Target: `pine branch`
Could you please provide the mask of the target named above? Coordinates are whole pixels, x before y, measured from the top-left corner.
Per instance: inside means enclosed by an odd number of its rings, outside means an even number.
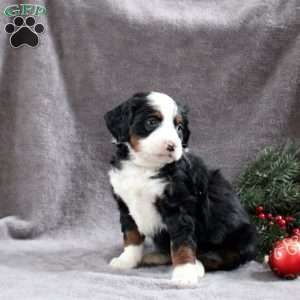
[[[259,251],[258,260],[262,261],[264,257],[273,247],[275,242],[280,239],[291,233],[294,228],[300,228],[300,149],[299,144],[288,142],[284,147],[269,147],[260,152],[255,161],[249,164],[239,177],[237,186],[240,196],[242,202],[250,214],[253,222],[256,225],[259,237]],[[294,220],[288,224],[287,229],[281,228],[276,224],[270,225],[268,220],[261,220],[256,215],[256,208],[261,205],[265,211],[274,215],[294,216]]]
[[[263,150],[258,156],[255,162],[249,165],[241,175],[238,182],[238,187],[241,200],[248,210],[253,213],[257,205],[262,205],[269,211],[274,214],[289,214],[300,211],[300,160],[297,156],[300,148],[293,144],[282,148],[276,148],[270,147]]]

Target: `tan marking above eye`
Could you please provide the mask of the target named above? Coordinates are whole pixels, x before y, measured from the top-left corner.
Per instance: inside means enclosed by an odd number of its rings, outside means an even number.
[[[175,125],[177,125],[183,123],[183,121],[182,116],[178,115],[176,115],[174,119],[175,123]]]
[[[154,117],[158,118],[159,120],[163,120],[163,116],[161,112],[160,111],[156,111],[151,115]]]

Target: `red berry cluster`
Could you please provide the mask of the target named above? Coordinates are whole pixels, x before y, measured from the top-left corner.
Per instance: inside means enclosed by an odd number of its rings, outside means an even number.
[[[256,209],[256,214],[258,218],[263,220],[267,220],[269,221],[269,225],[274,225],[275,222],[281,229],[286,229],[287,225],[291,222],[294,221],[294,217],[290,216],[282,216],[280,215],[274,216],[270,213],[265,212],[263,207],[261,206],[257,206]],[[293,231],[299,230],[299,235],[300,233],[300,229],[298,228],[294,228]]]

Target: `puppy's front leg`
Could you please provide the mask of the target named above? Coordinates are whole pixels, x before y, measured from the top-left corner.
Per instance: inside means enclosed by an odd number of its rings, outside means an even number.
[[[170,234],[171,240],[171,252],[172,262],[174,269],[172,275],[172,281],[176,284],[182,286],[190,286],[194,285],[198,283],[198,278],[204,276],[205,272],[204,268],[201,262],[196,259],[196,242],[194,239],[194,226],[192,218],[188,216],[179,215],[173,217],[168,220],[168,230]]]
[[[123,234],[124,245],[124,249],[120,256],[112,259],[110,262],[110,265],[115,268],[122,269],[129,269],[137,267],[141,261],[143,256],[143,251],[144,245],[143,247],[145,237],[139,232],[136,224],[133,219],[129,214],[127,206],[119,199],[118,200],[119,207],[120,213],[120,218],[121,226]]]
[[[144,237],[136,230],[129,230],[131,231],[126,231],[124,234],[124,249],[120,256],[112,259],[110,263],[111,266],[115,268],[124,269],[129,269],[137,267],[140,262],[141,262],[143,255],[143,245]]]

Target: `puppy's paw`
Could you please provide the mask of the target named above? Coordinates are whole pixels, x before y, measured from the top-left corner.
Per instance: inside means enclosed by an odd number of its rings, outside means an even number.
[[[128,270],[126,269],[131,269],[137,267],[140,262],[142,258],[143,250],[143,246],[141,245],[131,245],[126,247],[125,247],[123,252],[119,257],[113,258],[110,262],[110,266],[114,268]]]
[[[197,275],[199,279],[200,278],[204,277],[205,273],[205,269],[202,263],[198,260],[196,260]]]
[[[175,267],[173,271],[172,277],[172,281],[177,285],[181,287],[189,287],[194,286],[198,283],[198,279],[199,277],[203,277],[204,273],[204,267],[202,270],[198,263],[192,264],[194,263],[185,263],[187,264],[180,265]],[[201,265],[203,268],[202,264]]]
[[[119,257],[116,257],[111,260],[109,264],[110,264],[111,267],[118,269],[128,270],[129,269],[135,268],[137,265],[134,260],[126,259],[123,255],[122,253]]]

